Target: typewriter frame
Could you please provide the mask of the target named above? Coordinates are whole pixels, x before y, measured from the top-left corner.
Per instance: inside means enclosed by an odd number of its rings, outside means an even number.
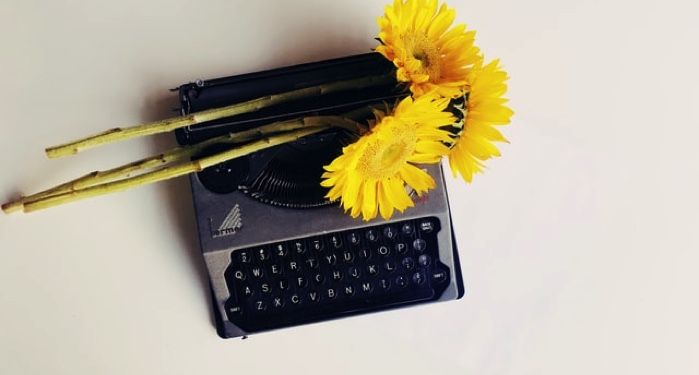
[[[304,209],[278,208],[255,201],[239,192],[224,194],[215,193],[205,187],[198,175],[191,175],[190,180],[199,230],[200,244],[210,278],[212,299],[218,333],[222,338],[241,337],[262,331],[247,331],[229,321],[225,309],[228,288],[223,276],[231,260],[231,254],[235,250],[277,241],[301,238],[355,228],[361,228],[385,223],[382,219],[376,219],[368,223],[349,217],[336,206]],[[253,98],[267,94],[315,84],[323,81],[354,78],[358,75],[385,72],[394,68],[377,54],[371,53],[230,77],[184,84],[178,88],[182,114]],[[417,202],[416,207],[396,216],[388,222],[431,216],[439,218],[442,228],[439,235],[439,259],[449,264],[450,274],[449,284],[444,292],[433,301],[447,301],[461,298],[464,294],[460,265],[441,165],[432,165],[425,168],[437,180],[437,188],[429,193],[428,200]],[[175,133],[180,144],[192,144],[229,131],[234,126],[238,128],[249,128],[268,122],[270,118],[285,119],[278,111],[285,111],[285,105],[272,110],[238,116],[233,119],[225,119],[182,129]],[[258,225],[260,216],[273,214],[277,220],[306,223],[300,236],[298,228],[261,228],[257,233],[247,232],[247,236],[231,235],[214,236],[211,226],[213,221],[224,221],[235,205],[243,215],[243,226]],[[296,116],[300,113],[337,113],[338,108],[313,101],[288,107],[288,117]],[[201,98],[200,94],[213,87],[222,87],[226,94],[217,93],[220,99],[208,100],[205,106],[198,102]],[[359,92],[359,96],[350,97],[347,101],[359,105],[366,105]],[[358,313],[340,314],[322,320],[330,320],[368,312],[363,311]],[[378,307],[375,311],[414,306],[413,305]],[[251,220],[248,212],[255,212]]]

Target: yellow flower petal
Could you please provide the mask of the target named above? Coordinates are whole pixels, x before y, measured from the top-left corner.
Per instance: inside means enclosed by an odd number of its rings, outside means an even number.
[[[417,97],[436,92],[443,96],[454,98],[462,95],[466,87],[466,76],[473,66],[482,59],[479,49],[474,45],[475,32],[466,30],[465,25],[452,26],[456,13],[443,3],[440,7],[437,0],[399,0],[385,7],[384,15],[376,21],[380,29],[378,36],[382,44],[374,49],[397,66],[397,80],[408,83],[413,95]]]
[[[344,205],[346,209],[355,206],[357,200],[361,185],[361,180],[360,176],[356,173],[349,173],[347,176],[347,180],[345,189],[342,195]]]
[[[392,217],[394,209],[393,206],[388,198],[389,194],[386,187],[386,183],[382,181],[378,183],[378,187],[377,191],[378,193],[378,206],[381,216],[386,220]]]
[[[364,187],[362,207],[363,219],[367,221],[377,216],[378,203],[377,198],[377,181],[373,180],[370,180],[365,183]]]
[[[437,186],[434,180],[429,174],[422,170],[412,165],[408,164],[401,169],[400,173],[400,177],[420,195]]]
[[[491,158],[500,156],[500,152],[493,142],[506,142],[505,137],[494,126],[504,125],[508,124],[513,113],[511,109],[506,106],[507,100],[503,97],[506,93],[507,89],[506,81],[508,76],[499,66],[497,59],[484,66],[479,62],[468,75],[468,84],[470,88],[466,107],[466,117],[464,121],[464,129],[459,138],[455,140],[454,145],[449,154],[449,164],[455,176],[459,174],[468,182],[472,181],[473,175],[483,170],[482,162]]]
[[[378,114],[378,122],[369,133],[364,135],[352,145],[343,148],[343,154],[326,166],[321,185],[330,189],[326,196],[330,199],[341,199],[342,207],[354,217],[362,216],[364,220],[370,220],[379,214],[385,218],[390,218],[395,210],[402,211],[414,204],[406,190],[406,184],[420,194],[435,187],[435,182],[428,174],[413,165],[413,163],[437,162],[450,152],[444,141],[452,142],[451,134],[443,128],[454,123],[457,119],[450,113],[444,112],[450,100],[427,95],[414,100],[408,97],[397,103],[392,113],[388,115]]]

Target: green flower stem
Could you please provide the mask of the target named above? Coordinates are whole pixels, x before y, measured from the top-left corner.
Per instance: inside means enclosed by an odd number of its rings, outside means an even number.
[[[132,138],[166,132],[200,123],[251,112],[264,108],[304,98],[320,96],[343,91],[353,90],[376,86],[389,83],[395,80],[391,74],[371,76],[348,80],[328,83],[310,87],[293,90],[288,92],[270,95],[248,101],[227,106],[194,113],[185,116],[177,117],[130,127],[112,129],[101,133],[60,145],[47,148],[46,153],[49,158],[56,158],[75,154],[81,151],[101,145]]]
[[[241,143],[261,138],[269,135],[297,130],[305,128],[329,125],[345,128],[356,133],[359,125],[352,120],[341,116],[309,116],[302,118],[277,122],[249,130],[235,133],[230,133],[204,141],[194,145],[174,148],[161,154],[146,158],[104,171],[94,171],[84,176],[32,195],[2,205],[2,210],[7,213],[22,211],[26,202],[31,201],[37,201],[43,198],[79,190],[105,182],[112,181],[118,178],[129,177],[135,172],[171,164],[175,162],[191,158],[213,144],[232,143]]]
[[[267,137],[230,150],[175,166],[169,166],[150,172],[116,181],[95,185],[82,189],[27,201],[23,204],[24,212],[31,212],[87,198],[121,191],[138,186],[157,182],[193,173],[199,172],[208,167],[249,154],[267,148],[294,141],[311,134],[330,128],[329,125],[301,129],[278,135]]]

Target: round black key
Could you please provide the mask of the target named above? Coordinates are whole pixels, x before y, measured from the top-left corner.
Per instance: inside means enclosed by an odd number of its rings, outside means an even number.
[[[366,260],[367,259],[371,258],[371,251],[367,248],[362,248],[358,253],[359,257]]]
[[[405,270],[412,270],[414,267],[414,260],[411,258],[409,257],[405,257],[401,262],[402,265]]]
[[[316,303],[320,301],[321,300],[321,296],[319,291],[317,290],[313,290],[308,292],[308,300],[313,303]]]
[[[266,310],[267,310],[267,302],[264,300],[257,300],[253,302],[253,310],[257,311],[258,312],[262,312]]]
[[[306,263],[309,268],[314,269],[318,268],[318,260],[315,258],[308,258],[307,260],[306,258]]]
[[[428,254],[423,254],[418,257],[418,263],[419,265],[424,267],[429,265],[431,263],[431,259]]]
[[[420,272],[415,272],[412,276],[412,280],[413,284],[418,285],[420,285],[424,283],[425,281],[425,277],[424,273],[419,271]]]
[[[286,257],[288,254],[288,248],[286,244],[281,243],[279,244],[274,245],[274,250],[275,254],[279,257]]]
[[[381,279],[377,282],[379,286],[382,290],[387,291],[389,290],[391,285],[391,281],[388,279]]]
[[[328,288],[325,293],[325,297],[326,297],[329,299],[333,299],[337,297],[337,293],[338,293],[337,289],[333,288]]]
[[[392,240],[396,237],[397,233],[397,232],[393,226],[388,226],[383,229],[383,234],[386,239]]]
[[[396,277],[395,281],[397,286],[401,287],[406,287],[408,283],[408,281],[406,277],[401,275],[401,276]]]
[[[343,274],[342,271],[338,270],[332,270],[331,273],[332,278],[334,281],[338,281],[342,279],[343,278]]]
[[[374,288],[374,286],[372,282],[370,281],[361,283],[359,288],[361,292],[366,294],[370,294],[373,292]]]
[[[322,251],[324,248],[324,244],[322,240],[320,239],[316,239],[311,241],[311,248],[317,251]]]
[[[301,264],[298,262],[294,260],[290,261],[289,260],[288,267],[289,271],[296,273],[300,272]]]
[[[352,263],[354,259],[354,253],[353,253],[350,251],[344,251],[342,254],[342,258],[345,263]]]
[[[282,279],[278,281],[278,283],[280,290],[286,290],[289,288],[289,284],[288,280]]]
[[[402,233],[409,236],[410,235],[413,233],[414,229],[411,223],[404,223],[401,228]]]
[[[379,272],[379,266],[376,264],[368,264],[367,267],[367,274],[373,276],[378,274]]]
[[[271,274],[277,276],[282,274],[283,267],[282,266],[280,263],[274,263],[270,265],[269,268]]]
[[[301,297],[299,294],[293,293],[289,298],[290,302],[294,305],[298,305],[302,302]]]
[[[272,285],[271,285],[268,283],[262,283],[260,286],[260,291],[261,289],[262,293],[271,293],[272,291]]]
[[[246,274],[241,270],[235,270],[233,273],[234,278],[238,280],[242,281],[246,279]]]
[[[254,267],[250,269],[252,276],[258,279],[263,277],[264,275],[263,269],[260,267]]]
[[[254,289],[247,285],[246,285],[242,287],[242,289],[243,295],[246,297],[250,297],[254,295]]]
[[[426,248],[427,245],[426,244],[425,240],[418,238],[413,241],[413,248],[417,251],[419,252],[423,252]]]
[[[296,240],[298,241],[294,241],[292,245],[296,252],[296,253],[301,255],[305,253],[306,251],[306,247],[304,241],[300,240]]]
[[[239,262],[244,263],[250,263],[252,258],[249,251],[245,250],[241,250],[243,251],[237,251],[237,256],[236,256]]]
[[[329,265],[332,266],[336,264],[337,260],[337,256],[334,254],[330,254],[328,255],[322,256],[323,261]]]
[[[284,305],[284,299],[283,297],[278,295],[273,297],[271,303],[273,308],[278,309],[283,307]]]
[[[345,295],[345,296],[350,297],[355,294],[354,287],[351,285],[346,285],[345,287],[344,285],[343,291]]]
[[[297,287],[302,288],[306,287],[308,285],[308,281],[305,277],[301,276],[300,276],[296,278],[296,283]]]
[[[361,272],[358,267],[355,267],[353,266],[348,268],[348,275],[349,275],[355,279],[360,277],[361,273]]]
[[[342,247],[342,237],[338,234],[334,234],[330,236],[330,242],[335,249],[338,249]]]
[[[400,254],[405,254],[407,251],[407,245],[404,243],[396,243],[394,247],[397,253]]]
[[[319,285],[323,283],[325,279],[324,275],[320,273],[316,273],[313,277],[314,282]]]
[[[389,260],[385,262],[384,262],[383,266],[384,270],[385,270],[390,273],[394,271],[396,267],[396,263],[394,261],[390,260]]]
[[[268,249],[264,248],[260,248],[256,250],[256,252],[257,258],[261,261],[265,261],[269,259],[270,257],[270,253]]]
[[[377,250],[377,252],[379,255],[386,256],[390,255],[390,247],[386,246],[379,246]]]
[[[361,242],[361,237],[355,232],[353,232],[347,235],[347,236],[349,243],[355,246],[359,245]]]
[[[366,231],[366,239],[372,242],[376,242],[377,241],[379,237],[377,231],[374,229],[370,229]]]

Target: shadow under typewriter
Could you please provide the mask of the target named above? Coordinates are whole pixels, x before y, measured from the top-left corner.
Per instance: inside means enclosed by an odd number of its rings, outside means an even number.
[[[354,141],[344,130],[328,130],[291,143],[264,150],[205,170],[190,178],[197,219],[200,243],[209,274],[219,336],[229,338],[262,331],[423,303],[459,299],[464,292],[441,167],[437,165],[425,167],[438,183],[426,199],[416,200],[415,207],[386,221],[380,219],[364,222],[347,216],[338,205],[325,199],[326,189],[319,185],[323,167],[340,154],[342,147]],[[187,113],[326,81],[379,73],[391,68],[375,53],[184,85],[179,88],[183,111]],[[392,85],[295,103],[187,129],[177,134],[180,143],[195,143],[229,131],[251,128],[278,120],[307,115],[341,113],[372,103],[394,101],[401,96]],[[206,151],[213,153],[222,150],[214,148]]]

